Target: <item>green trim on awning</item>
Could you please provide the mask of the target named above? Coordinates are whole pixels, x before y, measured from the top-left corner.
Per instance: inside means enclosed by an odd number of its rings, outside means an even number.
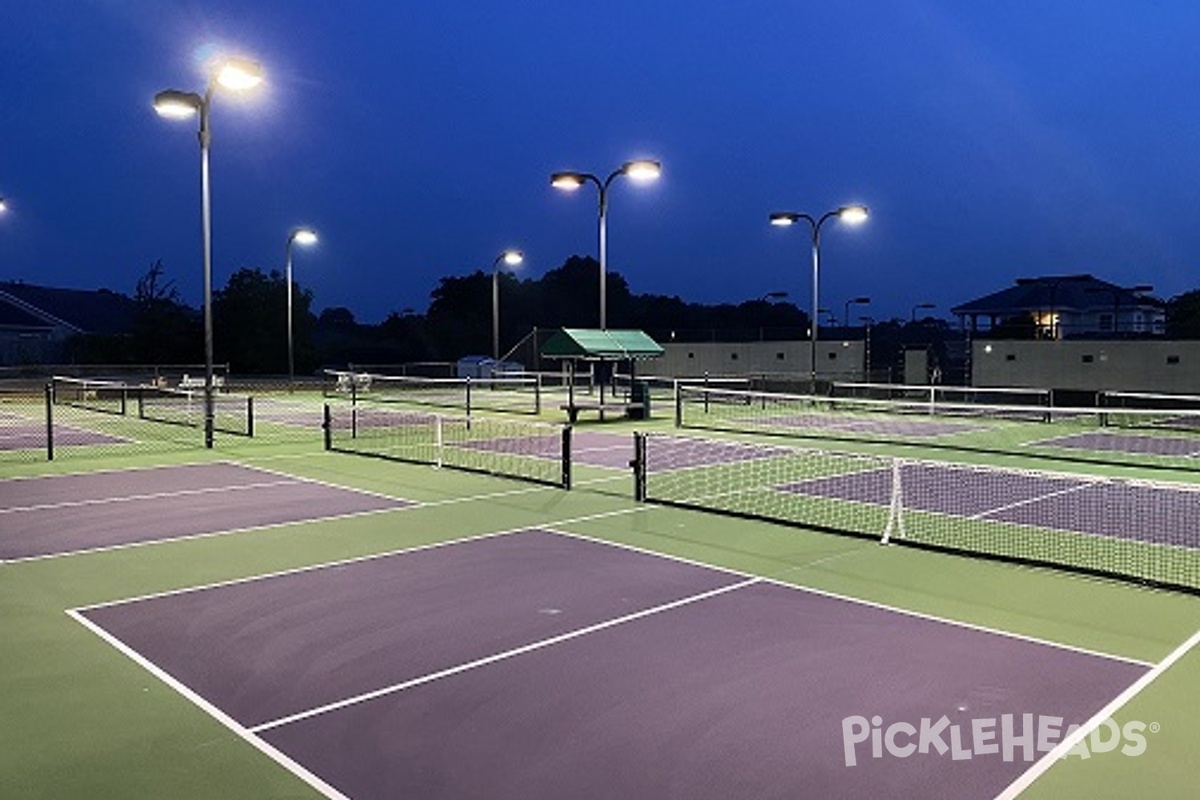
[[[608,361],[657,358],[665,352],[649,335],[639,330],[571,329],[565,328],[550,336],[542,346],[540,356],[548,358],[571,358]]]

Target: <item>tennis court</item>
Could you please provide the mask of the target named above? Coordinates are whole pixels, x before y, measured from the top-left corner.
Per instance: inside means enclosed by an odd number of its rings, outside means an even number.
[[[80,610],[78,618],[261,746],[337,797],[781,797],[820,796],[986,798],[999,794],[1044,752],[1010,743],[1010,757],[947,758],[931,752],[909,758],[871,759],[870,747],[844,741],[843,720],[865,713],[893,720],[1000,718],[1032,707],[1069,725],[1083,723],[1147,672],[1148,664],[962,626],[775,584],[769,581],[544,530],[528,530],[323,568]]]
[[[5,522],[0,539],[0,561],[37,558],[221,533],[279,524],[393,509],[412,504],[405,501],[332,486],[236,464],[220,463],[41,477],[0,482],[0,516]]]
[[[395,401],[353,403],[299,393],[263,403],[255,436],[220,436],[213,452],[163,439],[154,447],[0,463],[0,616],[6,635],[0,694],[2,793],[25,797],[317,798],[804,797],[1089,798],[1099,796],[1191,797],[1200,731],[1189,701],[1200,685],[1200,626],[1194,488],[1165,467],[1113,477],[1071,462],[1078,472],[937,461],[908,449],[814,447],[813,440],[679,431],[668,418],[563,427],[558,415],[445,415]],[[70,422],[102,430],[195,431],[73,406]],[[294,412],[312,423],[278,425]]]

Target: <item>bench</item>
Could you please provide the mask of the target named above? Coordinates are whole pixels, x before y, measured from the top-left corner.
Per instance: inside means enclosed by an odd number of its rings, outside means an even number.
[[[626,417],[632,411],[644,409],[644,404],[633,402],[608,402],[604,403],[596,402],[577,402],[560,405],[560,409],[567,412],[569,421],[573,425],[581,411],[598,411],[600,420],[603,422],[605,413],[618,413]]]

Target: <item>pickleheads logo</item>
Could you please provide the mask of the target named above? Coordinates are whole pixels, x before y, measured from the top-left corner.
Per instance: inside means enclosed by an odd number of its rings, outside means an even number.
[[[886,755],[906,759],[914,754],[948,756],[953,760],[967,760],[983,756],[999,756],[1009,763],[1017,759],[1032,762],[1036,753],[1047,753],[1077,732],[1080,726],[1072,723],[1064,729],[1064,717],[1024,714],[1005,714],[998,717],[973,719],[964,723],[953,723],[944,715],[938,719],[923,718],[916,724],[900,721],[885,725],[882,717],[849,716],[842,720],[842,735],[846,767],[856,766],[860,756],[859,745],[876,760]],[[1158,733],[1159,724],[1131,721],[1121,725],[1108,717],[1061,755],[1065,758],[1074,755],[1086,760],[1094,754],[1117,751],[1126,756],[1135,757],[1145,752],[1147,745],[1146,733]]]

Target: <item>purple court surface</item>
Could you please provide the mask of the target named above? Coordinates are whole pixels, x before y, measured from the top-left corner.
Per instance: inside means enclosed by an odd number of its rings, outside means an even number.
[[[3,415],[0,419],[0,451],[9,451],[30,449],[45,450],[47,445],[45,424],[11,415]],[[60,447],[95,445],[106,445],[126,443],[130,440],[108,434],[72,426],[55,423],[53,427],[54,445]]]
[[[1200,537],[1196,530],[1196,520],[1200,519],[1200,491],[1160,484],[1086,480],[1027,472],[975,469],[934,464],[906,463],[901,468],[903,506],[907,509],[1097,535],[1200,547]],[[873,469],[800,482],[779,487],[785,491],[886,506],[891,502],[892,478],[891,469]]]
[[[797,413],[785,415],[751,418],[748,423],[768,427],[807,428],[842,432],[915,437],[938,437],[986,430],[987,425],[948,421],[913,419],[870,419],[831,413]]]
[[[1128,434],[1095,432],[1070,435],[1031,443],[1035,446],[1073,449],[1103,452],[1115,452],[1142,455],[1194,458],[1200,456],[1200,439],[1195,437],[1175,436],[1155,436]]]
[[[1089,718],[1146,672],[1147,665],[936,621],[557,533],[530,530],[179,593],[77,610],[74,615],[222,718],[332,796],[363,800],[401,797],[517,800],[614,798],[853,797],[991,798],[1017,778],[1035,758],[1033,718],[1057,718],[1061,727]],[[878,716],[884,724],[941,725],[938,744],[910,755],[873,757],[869,741],[850,742],[846,720]],[[953,758],[951,745],[971,746],[972,720],[992,720],[998,745],[1004,715],[1029,732],[1030,745],[1010,745],[1008,759],[979,742],[973,757]]]
[[[5,521],[0,538],[0,560],[24,559],[92,550],[403,507],[409,502],[340,488],[236,464],[216,463],[0,481],[0,517]]]

